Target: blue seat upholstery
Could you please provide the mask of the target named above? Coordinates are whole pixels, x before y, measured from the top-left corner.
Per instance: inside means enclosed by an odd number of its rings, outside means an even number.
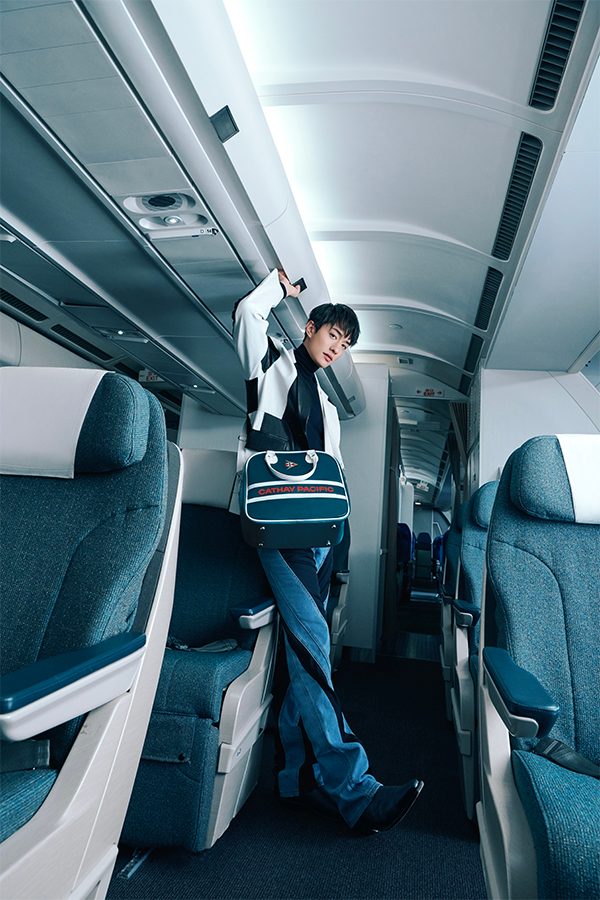
[[[398,523],[397,528],[397,569],[399,576],[399,596],[400,602],[408,602],[410,598],[413,564],[413,536],[411,530],[407,524],[403,523]]]
[[[4,875],[0,887],[4,896],[21,896],[23,871],[35,871],[35,852],[30,860],[21,853],[29,833],[40,851],[60,855],[65,882],[55,886],[41,865],[36,873],[50,896],[66,895],[68,879],[81,865],[83,850],[94,826],[113,836],[108,848],[116,844],[133,778],[119,770],[121,758],[110,742],[121,741],[127,756],[125,768],[135,763],[151,705],[140,698],[143,691],[154,693],[158,671],[151,677],[149,614],[156,599],[155,590],[163,559],[156,561],[159,543],[164,556],[168,502],[167,447],[163,412],[157,400],[138,384],[119,374],[80,370],[0,369],[0,402],[4,428],[12,431],[1,447],[0,560],[0,592],[3,598],[2,660],[3,690],[0,730],[12,741],[31,736],[50,741],[50,767],[7,772],[3,775],[0,821]],[[91,753],[90,733],[97,735],[96,758],[107,757],[121,776],[117,796],[106,771],[88,779],[73,784],[82,805],[73,822],[57,800],[50,814],[44,801],[55,787],[67,804],[75,758]],[[115,645],[116,635],[122,635],[123,665],[131,658],[131,674],[122,676],[123,685],[103,686],[109,671],[93,662],[97,649]],[[28,704],[28,691],[46,692],[39,679],[45,671],[62,680],[69,699],[53,710],[57,695],[48,690],[47,703]],[[112,698],[133,710],[130,733],[103,706]],[[66,667],[76,650],[87,657],[89,673],[82,681]],[[21,440],[20,460],[11,459]],[[129,657],[133,643],[142,648]],[[20,419],[25,410],[30,412],[27,422]],[[115,862],[112,855],[106,877]],[[125,637],[133,629],[138,637]],[[84,865],[79,877],[88,876]]]
[[[464,515],[460,556],[460,563],[462,575],[462,594],[453,604],[453,630],[454,644],[451,691],[453,720],[460,754],[463,800],[468,817],[473,819],[477,789],[476,700],[480,615],[488,529],[498,484],[494,481],[481,486],[468,501]]]
[[[482,800],[477,807],[486,882],[493,896],[600,897],[600,815],[600,782],[591,776],[573,772],[534,752],[545,734],[568,745],[597,765],[600,761],[600,680],[598,676],[600,603],[600,517],[600,435],[536,436],[512,454],[503,472],[489,528],[487,559],[488,578],[484,608],[482,685],[480,707],[481,751],[483,755]],[[555,712],[549,720],[543,704]],[[514,695],[522,694],[516,707]],[[531,683],[540,699],[533,697]]]
[[[445,541],[445,560],[443,573],[441,594],[442,598],[440,659],[444,683],[446,714],[448,720],[452,722],[451,685],[454,651],[451,599],[459,595],[461,587],[460,568],[460,552],[462,540],[462,531],[468,503],[464,502],[455,511]]]
[[[220,770],[223,739],[223,714],[228,690],[251,672],[256,651],[273,653],[275,643],[271,625],[255,640],[256,632],[242,629],[232,614],[234,608],[255,606],[272,595],[256,552],[243,541],[238,517],[226,510],[235,472],[235,454],[224,451],[185,451],[184,456],[186,469],[175,596],[170,633],[145,745],[122,835],[123,843],[139,846],[179,846],[196,853],[215,842],[255,785],[260,743],[252,751],[252,766],[247,745],[236,759],[235,779],[248,769],[249,782],[236,798],[223,825],[218,808],[220,785],[231,772]],[[270,655],[263,667],[263,680],[250,715],[257,740],[261,737],[269,702]],[[217,505],[202,504],[204,487],[214,493],[221,477],[225,488]],[[226,474],[212,468],[224,465]]]
[[[426,581],[431,581],[432,571],[431,538],[430,533],[422,532],[417,535],[415,547],[415,579]]]

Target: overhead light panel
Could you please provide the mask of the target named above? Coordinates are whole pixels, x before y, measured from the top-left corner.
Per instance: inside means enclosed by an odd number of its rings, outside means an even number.
[[[135,330],[115,329],[103,329],[97,329],[106,339],[118,342],[125,342],[148,343],[149,339],[140,332]]]

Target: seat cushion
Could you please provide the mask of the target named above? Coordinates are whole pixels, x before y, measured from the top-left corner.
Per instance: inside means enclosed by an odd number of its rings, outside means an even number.
[[[600,782],[590,777],[569,771],[545,758],[526,751],[513,751],[513,769],[517,788],[531,828],[537,857],[539,897],[548,898],[588,898],[600,896],[600,870],[599,859],[600,837]]]
[[[57,777],[57,772],[52,769],[38,769],[34,770],[2,773],[1,782],[0,821],[0,842],[6,839],[20,828],[37,812],[49,793]]]
[[[215,722],[219,720],[223,693],[230,683],[247,669],[251,658],[251,651],[239,649],[214,653],[174,650],[166,648],[158,688],[153,708],[154,712],[182,713],[209,719]]]

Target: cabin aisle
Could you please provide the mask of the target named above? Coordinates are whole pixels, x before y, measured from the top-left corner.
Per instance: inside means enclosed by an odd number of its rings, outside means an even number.
[[[108,895],[111,900],[150,898],[157,900],[183,900],[187,898],[276,898],[286,900],[408,898],[482,898],[486,897],[475,832],[462,810],[455,739],[443,710],[443,686],[438,664],[428,661],[387,657],[372,665],[345,663],[335,677],[348,721],[367,749],[375,776],[388,783],[401,783],[416,775],[425,779],[424,792],[405,823],[388,833],[358,838],[333,821],[282,807],[273,796],[271,770],[272,740],[267,738],[262,777],[257,789],[231,827],[212,849],[195,857],[178,852],[156,851],[128,882],[117,876],[129,857],[125,852],[119,857]]]

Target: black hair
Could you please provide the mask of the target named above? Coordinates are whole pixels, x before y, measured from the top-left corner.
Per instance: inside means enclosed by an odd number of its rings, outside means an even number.
[[[337,304],[327,303],[315,307],[310,313],[309,318],[314,324],[317,331],[325,325],[338,326],[348,340],[351,346],[357,343],[360,333],[360,327],[358,319],[354,311],[349,307],[343,304]]]

